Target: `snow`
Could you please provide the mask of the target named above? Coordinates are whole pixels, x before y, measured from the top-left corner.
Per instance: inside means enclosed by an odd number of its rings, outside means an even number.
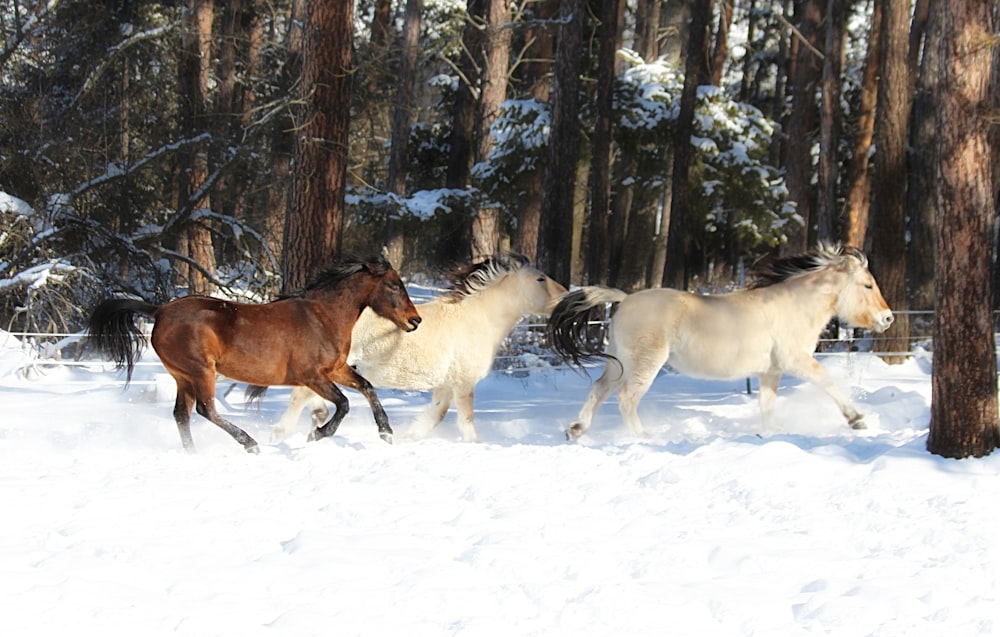
[[[394,446],[381,442],[365,399],[348,390],[353,408],[335,438],[306,443],[307,414],[294,438],[254,456],[197,415],[192,428],[198,454],[183,453],[172,417],[173,384],[149,351],[128,390],[108,364],[52,365],[30,358],[13,338],[0,334],[0,511],[5,512],[0,544],[0,632],[9,635],[332,635],[839,635],[990,635],[995,628],[1000,456],[954,461],[925,452],[930,395],[929,361],[924,353],[898,367],[861,353],[821,359],[867,415],[869,429],[855,432],[844,425],[832,402],[815,388],[785,378],[775,412],[777,432],[759,432],[756,396],[747,396],[744,382],[705,382],[663,371],[640,406],[650,436],[640,439],[627,435],[613,400],[601,407],[592,430],[578,443],[565,443],[561,430],[575,417],[590,384],[586,377],[540,364],[521,377],[493,374],[479,385],[476,398],[479,444],[458,443],[453,411],[426,441],[406,441],[407,425],[429,399],[424,393],[380,391],[397,436]],[[264,444],[287,399],[288,388],[272,388],[258,410],[245,411],[239,386],[220,401],[222,411]],[[233,384],[220,379],[221,397]]]

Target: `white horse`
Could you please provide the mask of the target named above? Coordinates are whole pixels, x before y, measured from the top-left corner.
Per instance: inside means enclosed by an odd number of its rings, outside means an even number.
[[[473,408],[475,385],[490,372],[495,355],[502,341],[525,314],[548,314],[566,289],[516,254],[504,259],[494,259],[453,272],[453,283],[448,294],[416,306],[422,319],[420,331],[405,333],[391,322],[367,310],[362,313],[353,330],[348,363],[376,387],[411,390],[432,390],[431,402],[410,428],[410,437],[425,437],[444,417],[452,401],[456,404],[459,428],[463,441],[476,441]],[[310,405],[314,422],[324,423],[329,411],[324,400],[306,387],[293,388],[290,404],[272,433],[272,442],[279,442],[293,433],[303,406]]]
[[[616,389],[623,420],[636,436],[645,433],[636,407],[666,361],[681,374],[708,379],[734,379],[757,375],[760,384],[759,400],[764,429],[770,428],[778,384],[783,371],[820,386],[832,397],[852,428],[863,429],[862,415],[813,356],[820,333],[834,315],[850,325],[883,333],[892,323],[894,317],[870,272],[866,256],[855,248],[821,245],[813,253],[765,261],[756,269],[756,279],[748,288],[720,295],[698,295],[671,289],[650,289],[631,294],[607,287],[586,287],[565,295],[549,317],[548,332],[554,348],[565,360],[581,366],[581,361],[602,358],[607,360],[602,376],[594,383],[577,419],[567,430],[567,439],[576,440],[590,428],[595,410]],[[607,303],[618,304],[610,320],[607,352],[600,351],[600,345],[585,340],[585,327],[592,310]]]

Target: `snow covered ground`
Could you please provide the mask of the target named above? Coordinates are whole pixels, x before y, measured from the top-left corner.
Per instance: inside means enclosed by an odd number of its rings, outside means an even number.
[[[846,428],[832,402],[815,388],[784,378],[776,410],[777,432],[759,432],[756,396],[747,396],[744,383],[697,381],[663,372],[639,408],[651,435],[639,440],[626,434],[613,400],[603,406],[590,433],[573,445],[561,433],[583,402],[590,381],[572,372],[542,367],[521,378],[495,374],[480,384],[476,402],[480,444],[460,444],[453,411],[427,441],[406,442],[407,425],[428,399],[423,393],[380,391],[397,436],[393,446],[381,442],[365,399],[349,391],[353,409],[334,438],[306,444],[307,413],[296,436],[278,446],[268,445],[269,427],[284,409],[289,389],[272,388],[259,410],[244,411],[240,386],[223,401],[223,412],[263,443],[261,456],[249,456],[228,436],[196,415],[193,428],[198,454],[184,454],[172,418],[173,382],[156,364],[139,367],[128,391],[110,366],[33,368],[25,375],[20,347],[0,332],[0,600],[0,634],[9,635],[197,636],[346,635],[469,636],[814,635],[860,636],[991,635],[997,626],[1000,454],[980,460],[944,460],[925,452],[930,394],[929,361],[919,357],[893,368],[864,353],[823,360],[868,415],[866,432]]]

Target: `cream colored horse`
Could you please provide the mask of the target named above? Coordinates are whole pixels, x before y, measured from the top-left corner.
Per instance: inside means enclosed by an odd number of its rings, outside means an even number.
[[[849,325],[882,332],[892,324],[893,316],[868,268],[867,257],[855,248],[820,245],[817,250],[804,255],[771,260],[763,265],[751,287],[720,295],[698,295],[671,289],[648,289],[630,295],[612,288],[588,287],[567,294],[552,313],[547,327],[555,350],[566,360],[580,365],[582,360],[607,358],[603,374],[593,385],[576,421],[567,430],[567,439],[574,440],[589,430],[596,408],[616,389],[623,419],[634,435],[645,433],[636,408],[663,365],[668,362],[676,370],[690,376],[711,379],[759,378],[759,400],[764,429],[770,428],[778,383],[784,371],[821,387],[834,400],[851,426],[863,429],[862,415],[813,356],[820,333],[834,315]],[[592,309],[608,303],[618,304],[610,320],[607,353],[585,340],[583,331]]]
[[[456,404],[459,428],[463,441],[476,441],[473,408],[475,385],[490,372],[495,355],[502,341],[525,314],[548,314],[566,289],[517,255],[501,260],[492,260],[457,271],[451,293],[416,306],[422,320],[420,331],[405,333],[391,322],[365,310],[353,329],[348,363],[376,387],[415,390],[432,390],[431,402],[409,429],[412,438],[425,437],[444,417],[452,401]],[[308,388],[294,388],[289,406],[272,433],[272,442],[281,441],[293,433],[302,408],[309,404],[315,422],[325,422],[328,412],[326,403]]]

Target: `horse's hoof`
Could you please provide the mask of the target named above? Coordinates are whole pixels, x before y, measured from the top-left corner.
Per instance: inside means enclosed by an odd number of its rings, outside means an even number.
[[[866,424],[861,420],[857,420],[857,421],[850,423],[851,428],[855,430],[864,430],[868,428]]]
[[[259,446],[256,444],[255,444],[245,447],[246,452],[251,454],[258,455],[260,452]]]
[[[380,433],[380,438],[384,441],[389,444],[392,444],[393,436],[391,432],[384,432]]]
[[[319,436],[317,433],[318,430],[312,430],[307,437],[307,442],[314,442],[320,439],[323,436]]]
[[[565,432],[567,441],[573,442],[580,438],[585,432],[580,423],[573,423]]]

